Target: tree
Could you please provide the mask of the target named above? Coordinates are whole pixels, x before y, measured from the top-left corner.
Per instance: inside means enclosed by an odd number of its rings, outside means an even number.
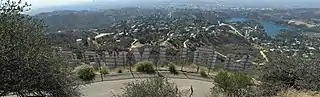
[[[17,1],[5,1],[1,0],[0,11],[0,79],[0,96],[4,96],[9,94],[13,94],[24,97],[28,95],[32,95],[39,96],[49,95],[55,97],[79,97],[80,95],[78,85],[73,81],[71,76],[68,71],[64,69],[66,64],[60,56],[56,47],[52,47],[45,39],[44,26],[40,21],[32,18],[32,17],[22,14],[26,9],[29,5],[26,3],[22,4],[21,0]]]

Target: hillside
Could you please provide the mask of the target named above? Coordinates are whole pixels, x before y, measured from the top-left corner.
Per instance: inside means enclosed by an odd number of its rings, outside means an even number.
[[[141,16],[149,14],[151,14],[153,10],[149,9],[128,8],[124,8],[120,9],[115,9],[96,11],[67,11],[69,10],[63,11],[57,11],[45,13],[37,14],[35,17],[43,20],[44,22],[48,27],[50,32],[54,32],[60,30],[81,29],[104,28],[103,27],[109,26],[114,23],[124,20],[127,20],[134,17]]]
[[[252,26],[253,29],[255,25],[233,25],[228,26],[219,24],[219,22],[227,17],[223,12],[213,11],[208,11],[196,9],[177,9],[173,10],[169,9],[150,9],[128,8],[122,8],[124,9],[119,9],[99,11],[68,11],[45,13],[43,13],[36,16],[40,18],[43,18],[45,23],[49,26],[50,31],[61,30],[59,33],[50,33],[48,36],[51,40],[64,45],[65,49],[72,49],[76,48],[76,39],[81,39],[85,40],[90,36],[92,40],[98,35],[107,34],[107,41],[111,37],[115,40],[127,40],[128,36],[131,39],[137,39],[141,44],[150,45],[157,45],[170,44],[175,48],[187,48],[194,50],[198,47],[211,47],[215,49],[219,52],[225,55],[230,54],[236,54],[240,57],[248,54],[255,57],[257,61],[261,61],[262,57],[259,52],[260,51],[251,44],[255,41],[247,40],[256,37],[263,39],[268,39],[262,30],[263,29],[258,29],[248,36],[244,37],[245,31],[234,29],[233,26],[240,28],[244,28],[247,26]],[[106,42],[97,41],[104,46]],[[118,45],[122,47],[129,48],[130,46],[124,46]],[[70,29],[68,30],[63,30],[64,29]]]
[[[106,35],[109,37],[102,37],[113,40],[110,42],[100,42],[101,45],[113,44],[122,40],[127,40],[124,46],[119,45],[122,50],[130,48],[130,44],[135,39],[140,43],[146,45],[169,45],[175,48],[189,48],[193,50],[198,47],[212,47],[224,55],[232,53],[240,56],[245,55],[249,55],[254,56],[256,61],[267,60],[266,52],[285,52],[291,55],[307,56],[311,56],[315,53],[312,48],[316,48],[318,43],[312,42],[312,45],[309,45],[312,38],[306,37],[300,37],[301,30],[299,31],[293,31],[298,33],[298,37],[291,37],[291,35],[286,35],[283,40],[279,37],[275,40],[268,36],[265,32],[264,27],[259,22],[252,20],[237,22],[226,22],[226,18],[235,17],[248,16],[270,21],[285,25],[289,25],[285,22],[293,18],[306,21],[316,25],[315,21],[304,19],[308,16],[297,14],[300,13],[309,13],[310,17],[316,17],[317,15],[315,9],[292,9],[286,10],[282,9],[278,10],[270,10],[266,11],[262,10],[234,10],[222,9],[212,10],[190,9],[168,8],[157,9],[137,8],[124,8],[120,9],[114,9],[95,11],[59,11],[39,14],[35,17],[43,19],[48,26],[50,34],[46,35],[53,41],[68,50],[77,49],[76,39],[88,40],[88,38],[93,39],[98,35]],[[303,31],[318,33],[318,29],[294,26],[292,27],[307,29]],[[306,45],[293,45],[300,42],[306,42]],[[283,30],[282,32],[287,32],[292,35],[292,31]],[[291,44],[287,40],[293,40]],[[285,14],[280,14],[284,12],[288,12]],[[267,17],[269,16],[274,16],[271,18]]]

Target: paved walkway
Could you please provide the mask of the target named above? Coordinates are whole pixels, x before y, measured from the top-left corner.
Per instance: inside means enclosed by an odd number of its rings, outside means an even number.
[[[95,83],[88,84],[82,87],[81,91],[84,95],[84,97],[112,97],[114,93],[115,94],[119,94],[122,92],[122,88],[126,85],[125,84],[129,82],[143,80],[147,78],[157,76],[155,75],[143,74],[139,73],[135,73],[134,72],[133,77],[131,73],[125,73],[123,74],[105,75],[104,77],[104,81],[101,81],[100,75],[99,77],[98,75]],[[191,97],[208,97],[210,94],[210,88],[214,87],[213,86],[213,83],[211,79],[204,78],[199,75],[190,73],[182,73],[181,71],[179,75],[175,75],[171,74],[168,72],[160,72],[162,75],[168,78],[175,83],[176,83],[179,89],[185,91],[189,91],[191,84],[194,90],[194,95]],[[5,96],[8,97],[17,97],[15,96]],[[189,96],[184,96],[187,97]]]
[[[121,88],[125,87],[125,83],[136,81],[143,80],[147,78],[157,76],[155,75],[144,74],[138,73],[134,73],[133,75],[130,73],[124,73],[126,74],[122,74],[108,75],[104,76],[104,81],[102,82],[98,82],[86,85],[87,86],[83,87],[81,92],[84,93],[84,97],[111,97],[115,94],[118,94],[122,92]],[[180,72],[179,75],[175,75],[171,74],[168,72],[160,72],[162,75],[168,78],[172,81],[177,84],[178,88],[188,92],[188,89],[189,91],[191,84],[194,89],[194,95],[191,97],[206,97],[210,94],[210,90],[213,86],[212,80],[210,79],[204,78],[199,75],[190,73],[184,73]],[[100,81],[99,77],[95,80]]]
[[[84,97],[112,97],[114,93],[115,94],[118,94],[122,92],[121,88],[125,86],[125,83],[136,81],[135,79],[126,79],[128,80],[124,80],[108,81],[95,83],[88,85],[82,89],[82,93],[84,93]],[[199,80],[181,79],[170,79],[177,84],[178,88],[183,90],[185,91],[189,89],[190,89],[191,84],[194,89],[194,95],[191,97],[208,97],[206,96],[210,95],[210,88],[212,88],[213,84],[212,82],[201,81]]]

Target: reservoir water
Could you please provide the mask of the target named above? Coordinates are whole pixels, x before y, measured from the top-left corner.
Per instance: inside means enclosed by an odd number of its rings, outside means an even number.
[[[287,27],[277,24],[274,23],[270,21],[258,20],[254,20],[258,22],[264,27],[265,33],[268,33],[266,34],[272,37],[274,37],[277,33],[278,32],[282,29],[292,29],[288,27]],[[232,17],[234,18],[227,19],[226,22],[232,22],[245,21],[249,20],[248,18],[238,17]]]

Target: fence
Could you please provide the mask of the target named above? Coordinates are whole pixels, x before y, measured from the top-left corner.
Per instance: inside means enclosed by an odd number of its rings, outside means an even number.
[[[108,53],[106,52],[100,55],[95,52],[89,51],[85,51],[82,55],[83,59],[77,59],[76,54],[75,54],[70,51],[64,51],[62,52],[65,57],[70,61],[74,61],[76,60],[82,62],[88,63],[92,63],[95,67],[102,65],[106,65],[111,68],[126,66],[131,64],[135,64],[137,62],[146,60],[151,61],[158,65],[166,64],[169,62],[176,62],[182,64],[186,64],[189,62],[198,66],[204,66],[208,68],[215,68],[218,54],[217,53],[214,49],[206,48],[197,48],[196,51],[191,51],[185,48],[181,49],[178,53],[173,55],[168,53],[167,48],[161,48],[156,51],[150,48],[145,48],[139,52],[139,49],[135,48],[128,52],[116,52]],[[244,55],[242,59],[238,60],[235,60],[235,55],[233,54],[228,54],[223,64],[223,68],[233,70],[238,70],[243,71],[247,69],[250,65],[249,59],[251,58],[247,55]],[[158,52],[155,54],[151,54],[151,52]]]

